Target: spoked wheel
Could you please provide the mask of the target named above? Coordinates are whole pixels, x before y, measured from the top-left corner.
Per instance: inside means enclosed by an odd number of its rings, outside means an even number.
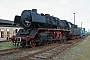
[[[57,45],[59,42],[59,40],[56,40]]]
[[[60,43],[64,42],[63,41],[63,36],[64,35],[60,34],[60,38],[58,39],[60,39]]]
[[[56,40],[53,40],[52,43],[56,43]]]
[[[22,47],[26,47],[26,42],[24,41],[22,41],[21,44]]]
[[[63,41],[65,44],[66,40],[66,37],[64,35],[63,37]]]
[[[12,41],[14,46],[16,46],[16,41]]]
[[[44,45],[48,45],[50,42],[47,40],[44,44]]]
[[[72,36],[72,39],[75,40],[75,36]]]
[[[33,40],[31,40],[30,43],[30,47],[35,48],[36,46],[36,42]]]
[[[42,40],[42,38],[39,38],[39,42],[37,44],[38,46],[43,45]]]

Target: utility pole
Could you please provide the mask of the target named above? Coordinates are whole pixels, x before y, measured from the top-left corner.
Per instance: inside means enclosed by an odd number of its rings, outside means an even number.
[[[73,34],[75,34],[74,30],[75,26],[75,13],[73,13],[74,15],[74,23],[73,30]]]
[[[84,22],[81,22],[81,29],[82,27],[82,23]]]
[[[74,15],[74,25],[75,23],[75,13],[73,13]]]

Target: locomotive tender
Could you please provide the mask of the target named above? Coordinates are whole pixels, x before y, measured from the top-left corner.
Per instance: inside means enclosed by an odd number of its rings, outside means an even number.
[[[72,39],[79,38],[80,36],[80,30],[77,26],[77,25],[72,24],[72,23],[65,20],[60,20],[59,18],[52,16],[51,16],[48,14],[42,14],[44,13],[39,14],[37,13],[37,9],[34,9],[30,10],[26,10],[22,11],[21,16],[17,16],[17,15],[15,16],[14,23],[18,24],[22,27],[24,28],[20,29],[16,35],[17,36],[12,36],[11,39],[15,45],[18,45],[19,44],[23,47],[29,46],[34,47],[38,45],[53,43],[58,42],[62,42],[67,40],[68,39]]]

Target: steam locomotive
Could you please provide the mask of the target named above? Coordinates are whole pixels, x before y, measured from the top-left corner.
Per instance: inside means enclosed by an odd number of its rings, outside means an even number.
[[[69,39],[74,39],[79,38],[81,33],[81,29],[76,26],[78,25],[72,24],[72,23],[65,20],[60,20],[58,17],[50,16],[50,14],[42,14],[44,13],[39,14],[37,13],[37,9],[34,9],[30,10],[26,10],[22,11],[21,16],[16,15],[14,19],[14,23],[18,24],[20,26],[24,28],[20,29],[16,35],[17,36],[12,36],[11,39],[12,40],[14,45],[19,45],[19,43],[22,47],[26,47],[31,46],[32,48],[38,45],[42,45],[47,44],[58,42],[64,42],[68,40]]]

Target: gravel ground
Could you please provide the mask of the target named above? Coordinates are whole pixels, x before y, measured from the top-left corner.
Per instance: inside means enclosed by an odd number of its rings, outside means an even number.
[[[88,38],[84,38],[86,39],[84,40],[76,46],[72,48],[68,51],[67,51],[62,55],[63,56],[59,55],[51,59],[52,60],[90,60],[90,36],[86,37]]]

